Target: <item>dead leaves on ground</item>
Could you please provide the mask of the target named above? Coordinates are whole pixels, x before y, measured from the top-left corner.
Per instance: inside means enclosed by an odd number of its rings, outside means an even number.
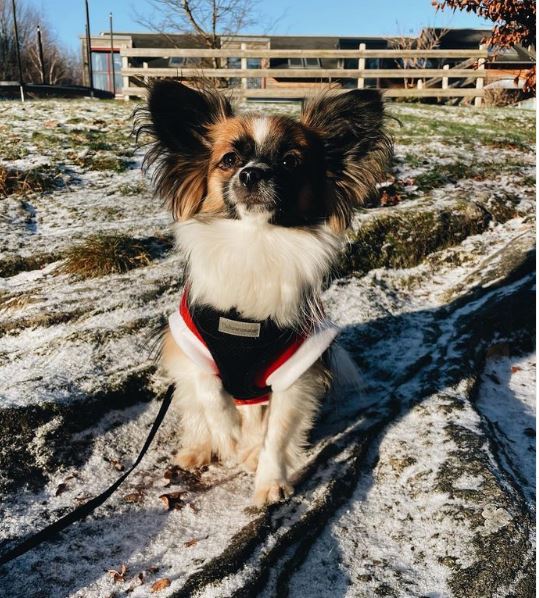
[[[125,576],[128,570],[127,566],[123,563],[122,563],[119,569],[119,570],[112,569],[108,570],[109,575],[112,577],[115,583],[121,582],[125,582]]]
[[[162,578],[153,583],[150,590],[153,594],[154,593],[158,592],[170,586],[171,582],[169,578]]]
[[[204,467],[192,472],[184,469],[176,465],[174,465],[167,468],[163,474],[164,482],[164,487],[168,487],[171,485],[178,485],[180,484],[186,486],[188,490],[195,492],[199,492],[207,490],[208,486],[201,481],[201,474],[205,471]]]
[[[125,594],[129,594],[137,588],[145,583],[145,578],[149,575],[155,574],[159,571],[159,567],[155,566],[150,566],[147,570],[139,572],[130,582],[129,587],[125,590]],[[108,574],[113,578],[114,583],[126,583],[126,576],[128,572],[128,568],[126,564],[122,563],[118,570],[114,569],[108,570]],[[150,592],[156,592],[169,586],[171,582],[168,578],[164,578],[158,580],[153,583],[150,589]]]
[[[184,499],[186,492],[182,491],[172,492],[163,494],[159,496],[166,510],[181,510],[188,503]]]

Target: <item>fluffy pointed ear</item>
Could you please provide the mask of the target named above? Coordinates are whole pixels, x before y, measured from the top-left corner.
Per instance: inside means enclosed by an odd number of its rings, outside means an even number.
[[[310,101],[304,108],[301,118],[302,122],[320,138],[322,144],[328,185],[327,196],[328,221],[332,229],[339,233],[349,226],[354,207],[363,205],[365,201],[375,190],[377,183],[382,181],[392,152],[391,142],[384,130],[384,110],[381,94],[375,90],[354,90],[343,94],[335,95],[325,94]]]
[[[207,174],[211,148],[208,136],[210,126],[232,115],[232,109],[227,99],[216,91],[204,89],[193,89],[173,80],[159,80],[150,87],[147,108],[138,111],[136,119],[136,128],[137,138],[144,133],[148,134],[153,138],[153,142],[145,157],[144,168],[155,167],[152,176],[155,191],[166,203],[175,218],[185,220],[200,211],[207,191]]]

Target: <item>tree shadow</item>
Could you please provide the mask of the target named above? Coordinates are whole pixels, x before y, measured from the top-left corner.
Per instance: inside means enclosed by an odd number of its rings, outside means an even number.
[[[479,285],[465,295],[441,307],[386,317],[356,325],[346,326],[339,340],[348,350],[363,373],[363,391],[341,389],[339,396],[329,393],[312,434],[312,441],[319,446],[325,444],[327,450],[322,459],[315,459],[302,477],[296,491],[301,494],[313,479],[311,475],[324,459],[332,460],[331,444],[337,434],[344,444],[378,429],[370,445],[369,464],[379,459],[378,450],[388,426],[402,419],[412,407],[433,394],[476,374],[483,365],[487,346],[495,339],[505,339],[512,347],[527,350],[533,346],[533,332],[530,325],[533,321],[534,253],[530,255],[500,282],[486,288]],[[62,534],[58,541],[43,545],[3,568],[2,586],[6,594],[53,598],[72,593],[95,582],[106,570],[117,567],[143,552],[163,530],[170,514],[156,509],[127,510],[114,514],[115,506],[107,506],[100,517],[79,523]],[[335,578],[331,580],[332,595],[337,598],[346,594],[352,582],[347,571],[335,568]],[[356,476],[333,510],[317,529],[322,533],[328,521],[357,489]],[[308,558],[310,550],[315,544],[319,534],[310,534],[298,543],[304,554],[298,566]],[[360,468],[356,475],[362,477],[361,493],[364,498],[374,483],[371,471]],[[141,555],[132,561],[130,572],[134,575],[160,563],[146,561]],[[338,538],[332,538],[331,559],[335,563],[342,559]],[[72,550],[82,555],[75,567],[69,557]],[[412,379],[420,381],[412,393],[404,387]],[[170,537],[162,550],[184,550],[183,546],[171,546]],[[316,596],[312,584],[310,596]]]
[[[329,394],[312,434],[313,443],[323,443],[349,429],[350,423],[361,418],[366,418],[360,429],[367,433],[371,423],[376,426],[383,419],[382,430],[371,443],[367,463],[378,463],[380,446],[388,428],[405,417],[412,407],[468,378],[477,380],[470,399],[475,400],[489,345],[503,341],[509,347],[512,354],[532,351],[534,347],[535,329],[535,251],[530,251],[522,262],[496,283],[487,287],[478,285],[465,294],[440,307],[382,318],[362,324],[345,326],[339,338],[362,372],[363,389],[352,389],[347,393]],[[353,582],[348,572],[341,567],[332,567],[331,595],[337,598],[347,595]],[[335,564],[343,561],[339,541],[324,523],[320,528],[320,533],[327,530],[323,546]],[[535,418],[511,392],[511,409],[517,412],[524,428],[535,430]],[[364,469],[369,465],[360,467],[361,489],[355,483],[351,495],[359,490],[359,500],[364,500],[374,483],[372,470]],[[316,577],[320,576],[320,587],[327,587],[327,568],[312,566],[309,597],[328,595],[316,592]],[[306,539],[299,550],[305,554],[297,566],[309,558],[309,552],[316,542],[317,536]],[[399,365],[389,358],[384,365],[383,353],[391,350],[398,357]],[[535,452],[529,452],[530,471],[535,461]],[[419,382],[406,389],[406,384],[412,380]],[[348,433],[352,439],[357,437],[357,431]],[[381,360],[372,363],[373,355]],[[483,422],[487,429],[490,423]]]

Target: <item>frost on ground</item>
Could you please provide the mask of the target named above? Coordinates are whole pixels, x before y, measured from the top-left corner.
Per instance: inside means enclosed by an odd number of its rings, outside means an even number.
[[[252,477],[234,468],[215,465],[190,475],[170,465],[179,442],[177,413],[169,413],[150,451],[136,471],[105,505],[61,536],[0,569],[0,596],[58,597],[148,596],[156,582],[161,596],[457,596],[530,596],[534,594],[535,436],[534,271],[535,212],[534,118],[520,111],[392,104],[389,109],[403,124],[391,124],[396,141],[395,166],[377,201],[359,213],[337,276],[324,294],[328,312],[343,329],[340,340],[354,358],[362,377],[361,389],[336,388],[326,401],[313,435],[308,464],[298,476],[294,498],[261,512],[249,507]],[[109,486],[135,458],[155,417],[165,385],[156,375],[152,355],[156,332],[177,303],[182,289],[182,257],[171,250],[170,218],[153,199],[140,170],[142,156],[129,137],[131,104],[79,100],[0,104],[0,236],[0,430],[0,552]],[[120,255],[111,274],[99,274],[102,249],[112,242]],[[297,111],[294,107],[257,105],[256,111]],[[88,258],[79,274],[73,252]]]

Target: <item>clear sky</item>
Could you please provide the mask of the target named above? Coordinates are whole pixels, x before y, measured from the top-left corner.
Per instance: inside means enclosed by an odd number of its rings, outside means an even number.
[[[262,3],[261,27],[254,26],[243,33],[256,33],[267,32],[267,23],[276,22],[270,32],[274,34],[295,35],[338,35],[342,36],[406,34],[415,33],[424,26],[461,27],[492,27],[489,22],[467,13],[449,11],[436,13],[429,0],[268,0]],[[84,33],[84,0],[16,0],[39,8],[47,17],[62,42],[70,48],[78,49],[78,35]],[[137,14],[151,14],[147,0],[89,0],[91,28],[93,34],[108,30],[108,13],[113,12],[115,32],[145,31],[137,21]]]

